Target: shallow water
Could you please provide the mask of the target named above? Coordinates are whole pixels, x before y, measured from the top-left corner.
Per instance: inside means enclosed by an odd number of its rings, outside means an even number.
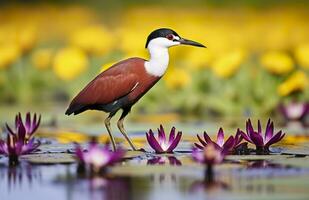
[[[65,200],[78,199],[92,200],[103,199],[195,199],[246,199],[250,198],[257,199],[309,199],[309,165],[306,167],[299,167],[293,164],[296,159],[309,163],[309,157],[294,158],[296,156],[278,155],[270,156],[267,162],[262,156],[248,156],[243,159],[242,156],[230,156],[224,164],[216,167],[215,172],[215,182],[210,183],[204,182],[204,167],[191,162],[188,153],[177,153],[173,159],[177,159],[177,165],[169,159],[172,155],[164,155],[160,156],[160,164],[155,162],[157,155],[149,154],[142,154],[138,153],[139,157],[132,158],[110,169],[108,173],[104,176],[88,178],[82,177],[77,173],[77,166],[75,163],[69,164],[31,164],[22,160],[20,166],[14,167],[7,167],[5,163],[5,158],[1,158],[0,177],[0,195],[1,199],[12,200],[25,198],[50,200],[49,199]],[[291,158],[293,159],[290,163],[280,164],[281,160],[287,161]]]
[[[175,154],[159,155],[154,154],[146,143],[144,132],[137,131],[130,135],[138,146],[144,148],[147,152],[137,152],[129,151],[126,156],[127,160],[109,169],[106,175],[86,178],[77,173],[77,166],[72,155],[74,147],[73,141],[85,142],[90,137],[86,135],[70,131],[57,130],[49,131],[44,130],[40,133],[42,144],[39,151],[34,154],[21,157],[21,164],[16,167],[8,167],[6,157],[0,157],[0,199],[7,200],[27,199],[36,200],[72,200],[76,199],[85,200],[100,200],[104,199],[114,200],[131,199],[136,200],[143,199],[156,200],[175,199],[179,200],[194,199],[303,199],[309,199],[309,139],[306,135],[299,136],[289,135],[280,145],[276,145],[271,149],[277,154],[264,156],[251,155],[247,156],[228,156],[223,164],[215,167],[215,181],[211,183],[205,181],[204,172],[204,166],[194,163],[189,152],[195,139],[195,133],[185,135]],[[99,136],[99,142],[107,141],[106,135]],[[117,138],[118,142],[127,147],[122,138]]]

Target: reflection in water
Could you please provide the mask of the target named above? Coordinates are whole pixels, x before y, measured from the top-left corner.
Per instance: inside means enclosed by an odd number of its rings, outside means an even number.
[[[174,166],[174,165],[178,166],[182,165],[181,161],[179,160],[174,156],[159,156],[152,158],[147,161],[147,165],[156,165],[156,164],[160,165],[164,165],[166,164]]]
[[[63,165],[31,165],[24,163],[14,168],[10,168],[0,164],[0,200],[13,200],[28,197],[34,200],[42,199],[47,200],[117,200],[131,199],[136,200],[166,200],[175,199],[179,200],[226,199],[246,199],[259,197],[265,199],[271,199],[277,197],[286,197],[287,191],[281,188],[288,187],[288,191],[294,195],[308,195],[308,184],[307,184],[309,169],[289,167],[285,165],[278,166],[266,161],[254,161],[252,160],[248,162],[248,168],[236,163],[221,166],[215,169],[216,177],[214,182],[208,183],[203,180],[203,170],[201,167],[193,168],[185,163],[184,166],[170,168],[158,166],[151,166],[155,170],[150,172],[145,170],[145,174],[141,176],[128,173],[125,177],[120,177],[114,174],[108,173],[102,176],[81,176],[76,172],[77,164]],[[149,166],[141,166],[138,170],[143,170],[151,167]],[[164,160],[169,164],[170,161],[166,155]],[[298,184],[291,184],[287,185],[287,181]],[[134,166],[131,170],[137,170]],[[116,173],[115,169],[110,171]]]
[[[34,181],[38,182],[42,180],[41,172],[38,167],[34,167],[27,163],[22,163],[18,166],[13,166],[9,167],[4,165],[0,167],[0,176],[1,182],[3,182],[7,187],[9,191],[13,191],[18,187],[26,187],[24,186],[31,187],[33,182]]]
[[[96,177],[86,180],[89,184],[89,195],[91,200],[103,199],[110,200],[122,200],[131,199],[132,194],[131,193],[130,178],[109,178]]]
[[[173,173],[167,173],[157,173],[152,175],[151,178],[151,186],[150,190],[148,194],[148,199],[175,199],[179,200],[184,198],[181,193],[181,186],[179,186],[183,183],[180,181],[180,177]]]
[[[108,174],[85,174],[72,172],[68,167],[67,171],[56,177],[56,180],[53,182],[57,184],[55,185],[61,186],[65,185],[66,191],[67,200],[76,199],[104,200],[120,200],[131,199],[132,194],[131,178],[127,177],[115,177]],[[78,168],[78,166],[75,166],[75,170]]]
[[[285,168],[285,167],[279,164],[272,163],[268,161],[264,160],[260,160],[256,161],[251,161],[247,163],[247,168],[249,169],[253,169],[257,168],[255,169],[271,168],[276,169],[274,168],[280,169]]]
[[[218,181],[209,182],[207,181],[194,181],[190,188],[190,192],[197,192],[203,190],[201,191],[205,191],[209,193],[219,193],[223,191],[229,190],[230,188],[226,183]]]

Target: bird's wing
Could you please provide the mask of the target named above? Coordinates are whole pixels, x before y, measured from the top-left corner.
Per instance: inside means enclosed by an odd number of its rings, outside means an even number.
[[[106,104],[110,103],[128,94],[135,88],[138,83],[137,75],[133,73],[127,74],[118,73],[120,74],[108,75],[104,75],[99,76],[87,85],[73,100],[70,106],[74,104],[81,105]]]
[[[88,106],[100,104],[101,105],[107,104],[112,102],[128,94],[135,89],[138,84],[138,70],[144,66],[144,60],[139,58],[131,58],[115,64],[105,71],[100,74],[85,87],[72,101],[69,107],[66,112],[66,114],[77,113],[82,112]]]

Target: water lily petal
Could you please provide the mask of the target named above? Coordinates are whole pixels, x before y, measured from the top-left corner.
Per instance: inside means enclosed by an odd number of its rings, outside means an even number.
[[[169,144],[171,144],[175,138],[175,127],[172,127],[171,132],[170,130],[169,140]]]
[[[260,120],[258,120],[258,134],[261,135],[262,135],[262,128]]]
[[[224,133],[222,128],[220,128],[217,135],[217,144],[221,147],[223,147],[224,141]]]
[[[160,145],[166,141],[166,138],[164,129],[162,125],[160,125],[160,128],[158,130],[158,141]]]
[[[149,144],[156,152],[161,153],[163,152],[163,150],[154,136],[153,132],[152,131],[151,129],[149,132],[150,133],[146,133],[146,137]]]
[[[272,121],[271,123],[269,118],[266,128],[265,133],[265,143],[266,143],[273,137],[274,129],[274,125]]]
[[[240,133],[245,140],[251,143],[253,143],[250,137],[242,131],[240,129]]]
[[[41,144],[40,141],[37,141],[37,143],[35,143],[35,139],[33,137],[30,141],[29,139],[29,142],[25,145],[21,143],[18,144],[21,144],[21,148],[20,153],[22,155],[30,153],[37,149],[40,145]]]
[[[167,152],[172,152],[177,146],[180,141],[180,140],[182,136],[182,132],[178,132],[176,138],[175,139],[166,151]]]
[[[251,139],[253,143],[257,146],[264,146],[263,139],[263,137],[257,133],[255,132],[254,131],[251,135]]]
[[[194,144],[197,148],[202,149],[205,147],[200,145],[201,144],[195,143]]]
[[[197,137],[200,142],[203,146],[206,146],[207,144],[204,140],[203,141],[197,133]]]
[[[213,142],[209,136],[206,132],[205,130],[204,133],[204,138],[207,144],[209,143],[213,143]]]
[[[249,137],[251,138],[251,134],[254,133],[254,130],[250,119],[248,119],[248,121],[246,123],[246,130]]]
[[[278,141],[281,141],[285,135],[285,133],[283,133]]]
[[[108,164],[113,164],[121,160],[122,160],[122,159],[125,154],[125,150],[121,148],[119,148],[114,152],[109,152],[108,155],[110,155],[110,162],[109,160]]]
[[[279,142],[283,137],[282,136],[282,131],[280,131],[274,135],[274,136],[264,145],[268,147],[275,143]]]
[[[30,112],[29,112],[26,114],[25,127],[28,133],[31,129],[31,119]]]
[[[195,161],[200,163],[204,163],[204,158],[203,151],[199,151],[197,148],[193,148],[192,153],[192,157],[194,161],[195,159]]]
[[[22,117],[21,118],[21,113],[19,112],[17,116],[16,114],[15,122],[15,126],[17,130],[20,125],[21,124],[23,124]]]
[[[239,128],[238,128],[234,139],[235,139],[234,143],[236,143],[234,145],[236,146],[240,144],[243,139],[243,137]]]
[[[31,137],[32,136],[35,131],[36,133],[36,131],[40,125],[41,119],[41,115],[39,115],[38,120],[37,122],[36,119],[36,115],[35,113],[32,125],[32,129],[31,132],[30,132],[28,137]]]
[[[16,135],[16,133],[9,127],[7,123],[6,122],[6,126],[5,124],[7,131],[8,129],[9,134]]]
[[[232,150],[235,144],[235,140],[233,136],[230,136],[224,144],[222,148],[227,150],[228,151]]]
[[[24,125],[22,124],[20,124],[17,131],[18,131],[18,139],[23,145],[25,143],[26,129]]]

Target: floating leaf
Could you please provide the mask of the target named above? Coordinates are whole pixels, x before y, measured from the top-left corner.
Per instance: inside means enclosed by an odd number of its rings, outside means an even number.
[[[22,160],[25,160],[33,164],[67,164],[74,163],[75,161],[74,157],[72,154],[64,153],[47,153],[45,154],[34,154],[26,155],[21,157]]]

